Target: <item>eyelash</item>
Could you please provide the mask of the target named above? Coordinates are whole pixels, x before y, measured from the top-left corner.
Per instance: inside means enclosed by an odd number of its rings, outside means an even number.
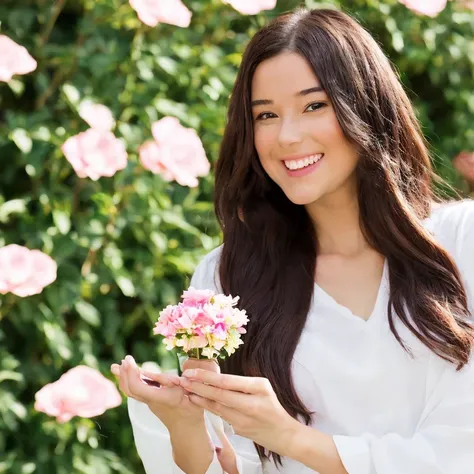
[[[261,118],[265,115],[269,114],[273,114],[270,112],[262,112],[257,116],[255,120],[258,121],[262,121],[269,120],[268,118],[266,119]],[[324,107],[327,104],[320,102],[315,102],[308,105],[305,110],[312,106],[316,105],[320,105],[322,107],[319,107],[315,110],[318,110]]]

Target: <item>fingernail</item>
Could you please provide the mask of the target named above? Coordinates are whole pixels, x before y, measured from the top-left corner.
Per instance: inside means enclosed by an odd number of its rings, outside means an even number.
[[[196,371],[193,369],[188,369],[184,371],[182,375],[184,377],[194,377],[196,375]]]

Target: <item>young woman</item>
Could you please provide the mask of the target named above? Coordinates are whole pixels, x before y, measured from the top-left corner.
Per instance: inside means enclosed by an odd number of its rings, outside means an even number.
[[[190,285],[238,295],[251,320],[241,348],[219,368],[210,361],[199,370],[186,371],[182,377],[146,374],[162,384],[161,389],[146,385],[131,355],[112,369],[129,399],[129,411],[137,448],[148,474],[172,473],[291,474],[472,474],[474,470],[474,366],[470,359],[474,338],[471,316],[474,303],[474,202],[442,203],[434,197],[429,154],[413,109],[391,65],[373,38],[351,17],[334,10],[299,10],[279,17],[259,31],[247,46],[231,98],[225,133],[215,175],[215,210],[223,230],[224,244],[207,255],[197,268]],[[204,408],[219,415],[228,423],[225,436],[218,437],[204,416]]]

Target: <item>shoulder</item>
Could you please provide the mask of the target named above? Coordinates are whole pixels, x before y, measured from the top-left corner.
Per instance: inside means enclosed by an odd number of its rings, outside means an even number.
[[[443,203],[434,207],[431,215],[426,221],[427,227],[436,237],[440,242],[452,255],[457,260],[466,256],[474,250],[474,200],[470,199]]]
[[[203,257],[195,269],[190,285],[197,289],[211,289],[217,292],[221,292],[221,290],[218,273],[219,263],[223,245],[221,245],[211,251]]]
[[[467,292],[468,300],[468,307],[474,316],[474,200],[469,199],[450,203],[445,203],[434,209],[432,214],[427,221],[427,227],[434,235],[438,241],[450,254],[455,261],[458,267]]]

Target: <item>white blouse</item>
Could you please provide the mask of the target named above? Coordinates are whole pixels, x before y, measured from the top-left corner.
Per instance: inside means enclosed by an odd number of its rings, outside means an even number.
[[[308,409],[315,412],[312,427],[332,436],[342,461],[349,474],[474,474],[474,362],[457,372],[454,365],[442,360],[428,349],[400,322],[396,321],[400,336],[412,350],[414,358],[410,357],[395,339],[388,326],[387,307],[389,292],[387,263],[385,263],[382,280],[373,313],[367,321],[355,316],[345,307],[339,304],[316,284],[307,322],[293,358],[292,373],[296,390]],[[474,311],[474,200],[441,205],[424,221],[427,228],[456,261],[467,289],[470,311]],[[170,439],[165,427],[146,405],[130,398],[128,407],[137,449],[147,474],[183,473],[173,461]],[[293,459],[283,458],[283,467],[278,469],[272,461],[261,464],[252,441],[237,435],[228,435],[238,455],[239,473],[244,474],[307,474],[315,472]],[[222,291],[214,282],[221,247],[207,254],[197,268],[190,285],[200,289],[209,288]],[[215,455],[207,474],[222,474],[222,469]],[[216,445],[220,444],[208,420],[208,429]]]

